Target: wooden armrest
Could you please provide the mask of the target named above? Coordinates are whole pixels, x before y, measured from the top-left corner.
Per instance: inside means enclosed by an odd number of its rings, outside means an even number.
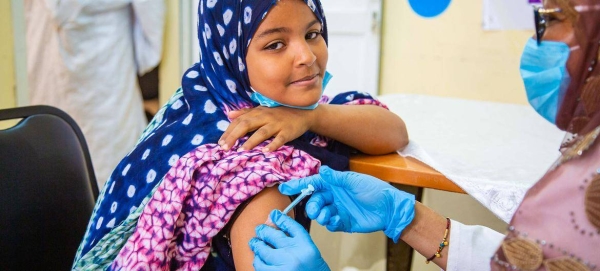
[[[350,161],[350,170],[370,175],[391,183],[403,184],[418,187],[429,188],[460,193],[466,193],[462,189],[443,175],[425,164],[413,158],[405,158],[396,153],[374,156],[362,154],[351,156]]]

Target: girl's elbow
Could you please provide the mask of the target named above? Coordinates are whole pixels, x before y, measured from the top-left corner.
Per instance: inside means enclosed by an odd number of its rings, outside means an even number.
[[[397,146],[394,147],[396,147],[395,150],[400,150],[407,146],[409,142],[409,136],[406,127],[405,123],[402,120],[399,128],[398,129],[398,135]]]
[[[408,145],[409,141],[408,135],[405,133],[404,133],[398,138],[400,139],[395,140],[394,145],[392,148],[394,149],[394,151],[402,150],[403,149]]]
[[[405,135],[405,136],[400,139],[402,140],[399,140],[398,145],[396,148],[396,150],[401,150],[403,149],[408,145],[409,141],[408,135]]]

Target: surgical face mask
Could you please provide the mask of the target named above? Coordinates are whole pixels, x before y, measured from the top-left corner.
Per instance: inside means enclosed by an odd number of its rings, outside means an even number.
[[[261,94],[252,88],[253,92],[251,96],[250,95],[251,100],[263,106],[268,107],[276,107],[281,106],[299,109],[309,110],[313,110],[318,106],[318,102],[312,105],[306,106],[294,106],[280,103],[269,98]],[[322,89],[322,94],[325,88],[332,77],[330,73],[326,71],[324,75]]]
[[[536,111],[547,120],[555,125],[556,116],[562,99],[559,95],[563,95],[570,82],[570,77],[566,68],[566,64],[570,54],[571,49],[565,42],[547,41],[542,41],[538,47],[536,39],[531,38],[527,43],[521,58],[520,71],[522,77],[529,102]]]

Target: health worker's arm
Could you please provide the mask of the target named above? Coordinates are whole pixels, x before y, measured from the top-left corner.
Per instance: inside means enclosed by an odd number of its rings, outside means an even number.
[[[443,237],[446,227],[447,222],[445,218],[431,209],[417,201],[415,207],[415,216],[411,224],[408,225],[404,230],[399,238],[402,240],[426,258],[430,258],[437,250]],[[431,261],[441,268],[445,271],[448,263],[448,248],[446,248],[441,251],[441,257],[436,257]],[[451,232],[447,239],[450,247],[453,246]]]
[[[449,244],[441,251],[441,257],[436,257],[431,261],[442,269],[448,271],[490,271],[490,260],[502,240],[505,236],[487,227],[476,225],[464,225],[457,221],[451,220],[449,232],[447,240]],[[415,203],[415,216],[412,222],[405,228],[400,237],[401,239],[426,258],[432,257],[437,250],[443,237],[447,222],[445,218],[433,210],[418,202]]]
[[[381,107],[373,105],[343,105],[321,104],[314,110],[305,110],[282,107],[271,108],[261,107],[230,112],[228,115],[232,122],[219,141],[219,145],[228,150],[234,145],[236,140],[250,132],[257,131],[241,147],[245,149],[249,149],[274,136],[273,141],[265,147],[264,151],[275,150],[284,144],[297,138],[307,131],[311,131],[317,134],[336,140],[352,147],[364,153],[374,155],[390,153],[402,148],[408,144],[408,136],[405,124],[399,116]]]
[[[444,236],[447,224],[447,219],[426,206],[414,200],[414,196],[399,190],[384,182],[374,177],[349,171],[339,172],[322,165],[319,174],[291,181],[280,185],[279,190],[286,195],[295,195],[310,184],[316,189],[306,204],[306,212],[309,218],[314,219],[329,230],[358,233],[367,233],[381,230],[390,238],[395,241],[401,239],[425,257],[429,258],[435,254]],[[503,235],[481,226],[466,226],[455,222],[450,224],[449,234],[446,240],[450,244],[441,251],[441,257],[434,258],[432,262],[445,270],[489,270],[489,260]],[[307,249],[312,248],[306,244]]]

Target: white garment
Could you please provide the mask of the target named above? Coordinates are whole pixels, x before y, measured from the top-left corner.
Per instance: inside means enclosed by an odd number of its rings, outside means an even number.
[[[491,258],[495,253],[504,237],[505,236],[484,226],[476,226],[464,225],[452,219],[451,224],[450,237],[447,266],[445,271],[486,271],[490,270],[490,262]]]
[[[24,0],[27,29],[27,60],[31,104],[46,104],[60,108],[73,117],[82,130],[90,150],[92,160],[99,186],[102,187],[116,165],[134,146],[146,125],[143,103],[137,80],[136,73],[142,74],[152,69],[158,64],[161,55],[164,23],[164,0]]]

